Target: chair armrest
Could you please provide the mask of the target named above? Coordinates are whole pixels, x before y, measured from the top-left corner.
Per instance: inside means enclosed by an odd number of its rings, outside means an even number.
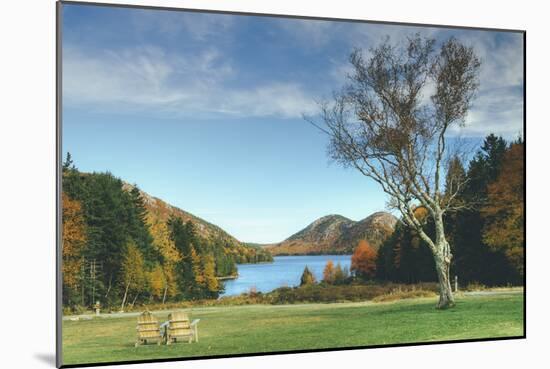
[[[198,324],[200,321],[200,319],[196,319],[192,321],[190,325],[190,326],[194,326]]]

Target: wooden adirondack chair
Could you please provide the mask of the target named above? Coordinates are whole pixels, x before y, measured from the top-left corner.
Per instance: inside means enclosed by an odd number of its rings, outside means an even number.
[[[138,321],[136,329],[137,331],[137,340],[134,347],[137,347],[141,344],[146,344],[152,342],[156,342],[158,346],[161,344],[162,338],[158,321],[149,311],[144,312],[138,316]]]
[[[184,340],[190,343],[194,340],[198,343],[198,324],[201,319],[195,319],[191,323],[187,314],[182,312],[175,312],[170,314],[169,315],[165,333],[166,339],[166,344],[169,345],[175,342]]]

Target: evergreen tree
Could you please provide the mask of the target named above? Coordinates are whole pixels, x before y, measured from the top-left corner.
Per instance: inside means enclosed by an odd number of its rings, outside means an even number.
[[[160,253],[153,245],[153,239],[147,221],[147,210],[141,192],[138,187],[134,185],[131,190],[127,194],[129,198],[128,206],[129,224],[129,235],[136,243],[143,255],[147,267],[152,268],[154,264],[160,261],[161,257]]]
[[[458,275],[461,283],[478,282],[490,285],[495,285],[509,283],[514,280],[514,271],[503,252],[499,250],[491,250],[483,240],[483,230],[485,226],[485,219],[480,210],[487,201],[488,186],[496,180],[501,169],[503,159],[507,149],[507,145],[504,139],[491,134],[487,136],[481,148],[471,161],[467,172],[468,182],[461,194],[468,202],[476,204],[476,206],[462,211],[451,217],[448,222],[453,224],[452,239],[455,258],[452,267],[452,273]]]
[[[62,171],[65,172],[71,170],[75,170],[75,167],[70,152],[67,152],[65,161],[63,162],[62,167]]]
[[[300,282],[300,286],[308,285],[312,285],[316,283],[316,280],[314,275],[306,265],[302,274]]]
[[[403,283],[412,283],[437,281],[437,277],[433,265],[433,258],[426,246],[414,232],[413,230],[398,223],[391,237],[385,240],[380,247],[376,259],[376,277],[377,279]],[[431,235],[433,224],[429,220],[426,226],[426,231]]]

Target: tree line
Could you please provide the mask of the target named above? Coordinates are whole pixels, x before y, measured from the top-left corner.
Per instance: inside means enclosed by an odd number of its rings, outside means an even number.
[[[524,143],[521,138],[508,143],[502,138],[491,134],[486,137],[481,147],[470,161],[466,170],[458,160],[451,160],[448,169],[446,187],[449,192],[456,193],[456,203],[470,204],[456,211],[448,213],[444,220],[453,258],[451,265],[451,275],[459,276],[460,284],[478,283],[490,286],[515,285],[522,284],[524,275],[524,223],[525,219],[524,188]],[[361,240],[356,247],[351,259],[351,277],[346,270],[328,261],[325,267],[322,281],[324,285],[355,283],[359,280],[368,280],[411,284],[438,281],[433,257],[430,250],[415,230],[399,222],[393,232],[376,251],[366,240]],[[415,218],[424,224],[425,232],[432,238],[435,233],[434,224],[426,209],[419,205],[414,211]],[[311,285],[318,283],[307,266],[302,274],[300,286]],[[460,189],[452,188],[451,178],[459,178],[460,183],[466,184]]]
[[[69,153],[63,165],[62,183],[63,187],[61,203],[63,220],[62,225],[63,242],[62,247],[63,303],[65,307],[90,306],[98,301],[105,307],[124,309],[127,304],[210,298],[217,298],[224,289],[218,277],[237,275],[237,263],[272,261],[271,255],[263,250],[249,247],[225,239],[201,237],[192,221],[184,222],[180,217],[172,215],[164,222],[151,215],[137,186],[124,188],[124,183],[110,173],[81,173],[73,163]]]
[[[464,186],[457,191],[457,203],[471,204],[459,210],[447,214],[444,220],[453,257],[451,265],[451,275],[457,275],[462,284],[477,283],[492,285],[522,284],[524,274],[524,211],[524,143],[521,138],[508,143],[502,138],[491,134],[486,137],[481,147],[470,161],[467,168],[463,168],[458,160],[450,163],[448,177],[449,178],[464,177]],[[411,283],[437,280],[432,255],[416,232],[410,228],[398,223],[394,232],[380,247],[373,263],[368,264],[375,269],[373,276],[378,279],[396,282]],[[415,212],[415,217],[426,223],[426,231],[430,236],[435,233],[433,221],[427,216],[425,209],[419,207]],[[447,179],[447,188],[454,192],[453,184]]]

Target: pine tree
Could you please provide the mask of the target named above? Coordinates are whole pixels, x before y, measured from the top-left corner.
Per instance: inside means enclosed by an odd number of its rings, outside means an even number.
[[[65,161],[63,162],[62,167],[62,171],[65,172],[70,170],[74,170],[75,168],[70,152],[67,152]]]
[[[160,261],[161,256],[157,249],[153,246],[153,238],[150,233],[149,226],[147,219],[148,212],[144,200],[138,187],[135,184],[129,192],[129,208],[128,212],[129,230],[130,237],[134,240],[142,253],[147,267],[151,268],[156,263]]]
[[[478,282],[489,285],[495,285],[509,283],[514,281],[514,271],[502,250],[491,250],[483,239],[483,231],[485,227],[485,219],[480,210],[482,204],[486,203],[489,185],[496,180],[500,172],[507,146],[504,139],[491,134],[487,136],[481,148],[470,162],[467,173],[468,181],[461,195],[469,202],[478,206],[466,209],[449,218],[447,222],[453,222],[452,236],[454,257],[453,271],[463,283]]]
[[[316,280],[314,275],[306,265],[303,272],[301,277],[300,286],[308,285],[312,285],[316,283]]]

